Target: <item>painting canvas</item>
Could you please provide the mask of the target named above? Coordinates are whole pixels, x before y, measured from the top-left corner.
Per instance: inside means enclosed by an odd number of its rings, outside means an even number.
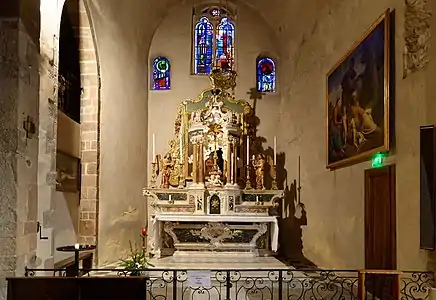
[[[335,65],[327,75],[327,114],[326,118],[327,136],[327,168],[331,169],[363,161],[375,153],[389,150],[389,14],[387,10],[371,27],[343,58]]]
[[[79,158],[73,157],[58,151],[56,159],[56,190],[59,191],[71,193],[78,193],[80,190],[80,180],[81,174],[80,167],[81,163]]]

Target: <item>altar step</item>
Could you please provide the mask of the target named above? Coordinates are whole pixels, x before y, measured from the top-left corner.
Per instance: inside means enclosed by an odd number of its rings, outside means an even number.
[[[264,270],[285,269],[290,268],[274,257],[262,257],[240,256],[237,255],[233,256],[228,255],[226,256],[210,256],[192,255],[190,256],[171,256],[158,259],[152,259],[151,262],[157,269],[170,269],[193,270],[238,270],[255,269]]]

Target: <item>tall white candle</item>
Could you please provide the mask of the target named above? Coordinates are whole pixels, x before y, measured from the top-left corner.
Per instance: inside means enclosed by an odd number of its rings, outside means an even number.
[[[277,139],[275,135],[274,138],[274,165],[277,165]]]
[[[154,163],[156,159],[155,144],[155,134],[153,134],[152,137],[152,160]]]
[[[246,148],[247,152],[246,159],[247,161],[247,165],[249,165],[249,136],[247,136],[247,146],[246,144],[247,150]]]

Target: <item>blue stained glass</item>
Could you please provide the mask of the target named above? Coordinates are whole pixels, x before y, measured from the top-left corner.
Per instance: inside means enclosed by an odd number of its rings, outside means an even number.
[[[213,57],[213,26],[206,17],[202,17],[198,22],[195,27],[195,39],[194,43],[195,47],[195,74],[208,74],[212,71]]]
[[[263,58],[257,61],[257,88],[259,92],[275,92],[276,79],[276,75],[275,64],[273,60],[269,58]]]
[[[233,23],[227,18],[222,18],[220,23],[218,26],[216,36],[216,41],[217,45],[216,50],[216,65],[221,67],[221,69],[228,70],[233,70],[234,66],[234,49],[235,29]]]
[[[156,57],[153,61],[153,87],[152,85],[153,90],[169,90],[171,86],[170,83],[170,70],[171,68],[170,63],[168,59],[164,57]]]

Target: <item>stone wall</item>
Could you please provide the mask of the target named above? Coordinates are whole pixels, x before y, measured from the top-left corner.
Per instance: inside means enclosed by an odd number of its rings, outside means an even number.
[[[5,276],[23,275],[25,265],[35,265],[36,261],[35,255],[37,236],[37,170],[38,140],[35,130],[38,123],[38,98],[39,78],[38,73],[39,43],[34,33],[39,31],[39,13],[29,13],[24,17],[20,15],[21,5],[20,1],[7,1],[2,3],[0,13],[0,60],[1,64],[0,73],[0,111],[1,115],[0,128],[0,170],[2,186],[0,190],[0,250],[0,299],[6,299]],[[26,4],[33,5],[38,1],[30,1]]]
[[[330,68],[345,55],[371,24],[388,8],[395,10],[395,32],[394,36],[395,48],[391,49],[391,54],[395,60],[395,73],[390,76],[395,85],[395,146],[388,161],[397,165],[397,233],[398,269],[427,269],[427,253],[419,250],[419,126],[434,123],[435,117],[428,114],[436,108],[429,98],[430,87],[426,80],[431,72],[434,53],[430,53],[430,64],[427,71],[421,70],[403,80],[405,0],[355,1],[331,1],[323,4],[314,2],[312,6],[319,5],[318,14],[308,9],[307,16],[301,11],[300,20],[306,20],[298,27],[306,29],[299,32],[293,30],[292,21],[281,20],[280,40],[290,40],[294,42],[281,45],[282,68],[289,70],[282,78],[282,92],[279,143],[279,150],[284,151],[288,157],[301,155],[302,165],[302,202],[306,205],[308,224],[302,228],[303,254],[319,266],[329,268],[364,268],[364,170],[371,167],[369,161],[334,171],[326,171],[326,139],[325,135],[326,75]],[[298,177],[295,163],[287,159],[288,180]]]

